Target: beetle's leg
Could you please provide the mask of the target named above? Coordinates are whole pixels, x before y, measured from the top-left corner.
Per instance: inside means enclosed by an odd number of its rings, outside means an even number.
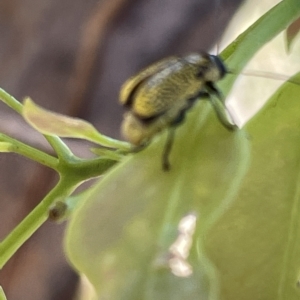
[[[189,104],[181,110],[178,115],[169,126],[167,140],[164,147],[162,158],[162,167],[164,171],[166,171],[170,170],[170,167],[169,156],[173,145],[175,133],[177,126],[181,124],[183,121],[185,117],[185,115],[187,111],[192,105],[193,104]]]
[[[215,87],[213,83],[207,83],[206,85],[207,91],[200,91],[195,97],[191,98],[188,100],[188,104],[184,110],[182,111],[184,112],[194,105],[194,104],[199,98],[204,99],[206,99],[210,101],[214,109],[219,120],[222,124],[225,127],[229,130],[235,130],[239,128],[236,125],[232,123],[231,118],[225,106],[222,95],[219,90]]]
[[[170,167],[169,156],[173,145],[175,133],[176,127],[172,126],[168,129],[168,133],[166,142],[163,150],[162,161],[162,165],[163,171],[169,171],[170,169]]]
[[[238,126],[231,121],[232,119],[227,109],[223,100],[223,97],[219,90],[217,89],[213,83],[209,82],[206,86],[209,92],[208,91],[209,98],[219,120],[223,125],[225,127],[229,130],[234,130],[238,129]]]
[[[225,127],[229,130],[233,130],[231,131],[238,129],[238,127],[236,124],[232,123],[231,118],[225,106],[223,101],[216,97],[213,96],[209,98],[216,114],[219,120],[222,124]]]
[[[129,152],[131,153],[135,153],[139,152],[143,150],[148,146],[150,142],[148,141],[146,142],[145,142],[137,146],[133,146],[130,150]]]
[[[223,99],[223,97],[219,89],[215,86],[213,82],[207,82],[206,85],[207,91],[208,89],[209,94],[213,94],[222,101],[224,102]]]
[[[176,128],[175,126],[177,125],[170,125],[172,126],[168,129],[168,133],[166,142],[164,146],[162,157],[162,167],[163,171],[168,171],[170,170],[170,166],[169,157],[172,147],[174,141],[174,137]],[[135,153],[139,152],[143,150],[149,145],[150,141],[148,141],[140,145],[132,147],[130,150],[130,153]]]

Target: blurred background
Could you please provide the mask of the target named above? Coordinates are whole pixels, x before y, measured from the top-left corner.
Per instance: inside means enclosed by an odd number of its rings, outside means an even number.
[[[118,104],[118,95],[121,84],[130,76],[149,64],[169,55],[179,55],[201,50],[209,51],[219,41],[223,31],[243,0],[62,0],[58,1],[42,0],[0,0],[0,87],[20,100],[29,95],[36,103],[44,107],[61,113],[86,119],[91,122],[104,134],[119,138],[119,128],[122,117],[122,109]],[[44,300],[73,299],[79,279],[68,265],[63,253],[62,242],[65,224],[58,224],[48,221],[17,252],[0,273],[0,283],[3,287],[9,300]],[[58,179],[52,171],[16,155],[0,153],[0,241],[39,203]],[[18,115],[0,102],[0,131],[51,153],[51,149],[43,139],[26,125]],[[71,141],[70,145],[76,154],[83,156],[88,155],[85,145],[80,141]]]

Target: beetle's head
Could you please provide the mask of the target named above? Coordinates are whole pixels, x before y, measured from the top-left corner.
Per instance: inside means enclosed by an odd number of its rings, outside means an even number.
[[[212,64],[212,68],[215,68],[217,73],[219,74],[219,78],[217,79],[222,79],[228,72],[226,67],[224,63],[219,56],[213,55],[208,55],[210,60]]]
[[[199,54],[194,53],[187,56],[186,60],[196,65],[198,70],[197,73],[197,77],[203,79],[207,82],[215,82],[221,79],[228,73],[226,68],[223,62],[219,56],[213,55],[208,54],[204,52],[203,52]]]

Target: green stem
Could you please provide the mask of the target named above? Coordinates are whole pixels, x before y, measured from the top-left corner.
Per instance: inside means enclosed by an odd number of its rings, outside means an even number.
[[[0,100],[1,100],[18,113],[21,114],[22,114],[22,111],[23,105],[17,100],[12,96],[2,89],[0,87]]]
[[[127,142],[122,141],[115,139],[112,138],[105,135],[101,134],[95,130],[95,132],[91,132],[90,135],[85,137],[88,140],[105,147],[114,148],[125,151],[129,151],[131,149],[131,145]]]
[[[59,164],[57,168],[61,175],[62,176],[58,183],[33,211],[0,243],[0,270],[20,247],[47,219],[49,209],[56,200],[68,198],[79,184],[87,179],[101,175],[105,171],[117,162],[111,160],[98,158],[89,160],[83,160],[73,156],[72,160],[66,160]]]
[[[124,156],[121,151],[113,151],[108,149],[102,148],[90,148],[90,151],[99,156],[103,158],[112,159],[110,160],[120,161]]]
[[[44,136],[51,146],[56,153],[59,158],[67,161],[68,160],[74,156],[72,152],[64,142],[57,136],[44,135]]]
[[[10,152],[13,152],[19,154],[39,163],[55,170],[57,170],[58,160],[58,159],[39,150],[21,142],[4,134],[0,133],[0,141],[2,141],[7,142],[11,144],[10,148]]]
[[[92,178],[97,177],[101,175],[115,164],[118,162],[110,159],[103,158],[83,159],[73,156],[72,160],[65,161],[61,161],[58,171],[62,174],[66,174],[70,178],[74,177],[73,181],[85,181]]]
[[[9,234],[0,244],[0,270],[6,263],[14,254],[35,231],[47,220],[48,216],[48,211],[51,205],[58,199],[65,198],[69,196],[75,189],[78,185],[78,182],[71,181],[67,178],[62,177],[57,184],[51,191],[31,213],[16,227]]]

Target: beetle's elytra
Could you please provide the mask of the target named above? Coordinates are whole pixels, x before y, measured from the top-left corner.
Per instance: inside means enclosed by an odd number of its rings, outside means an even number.
[[[136,75],[130,78],[123,84],[120,94],[120,103],[127,108],[122,125],[122,134],[128,141],[138,148],[142,148],[147,145],[153,136],[166,128],[170,129],[170,133],[163,154],[163,169],[168,170],[170,166],[168,159],[169,153],[171,149],[175,127],[182,122],[187,110],[192,107],[195,101],[200,98],[208,97],[212,94],[217,95],[218,100],[222,105],[222,110],[213,100],[211,101],[219,118],[223,125],[230,129],[237,128],[227,118],[220,92],[216,87],[215,83],[226,75],[227,71],[223,62],[218,56],[211,55],[204,53],[193,53],[184,57],[170,57],[153,64],[146,68]]]

